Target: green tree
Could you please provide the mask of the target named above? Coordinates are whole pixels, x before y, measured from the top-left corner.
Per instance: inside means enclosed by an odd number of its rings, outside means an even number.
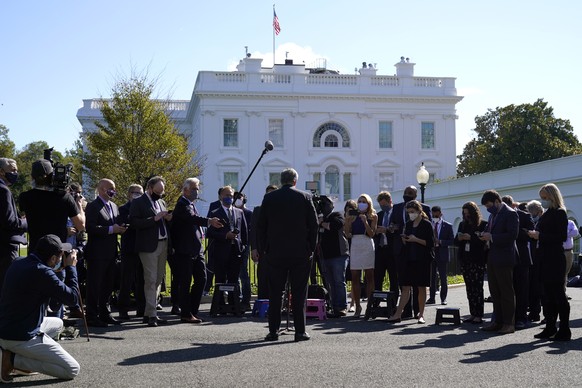
[[[509,168],[582,153],[582,145],[575,135],[569,121],[555,117],[552,109],[543,99],[539,99],[533,104],[510,105],[493,110],[489,109],[486,114],[475,118],[477,137],[468,143],[459,157],[458,176],[466,176]]]
[[[132,75],[131,77],[119,80],[112,86],[112,99],[101,99],[103,120],[95,122],[97,130],[83,133],[87,152],[83,156],[83,165],[88,174],[88,180],[94,184],[101,178],[108,178],[113,180],[119,190],[124,192],[131,183],[145,184],[146,180],[155,175],[161,175],[167,180],[166,191],[168,203],[173,203],[179,196],[181,185],[185,178],[199,175],[200,169],[194,158],[194,152],[189,152],[187,139],[180,134],[169,116],[164,112],[168,101],[151,98],[156,88],[156,81],[148,79],[147,75]]]
[[[0,157],[14,158],[15,150],[15,145],[13,141],[11,141],[8,135],[9,130],[5,125],[0,124]]]

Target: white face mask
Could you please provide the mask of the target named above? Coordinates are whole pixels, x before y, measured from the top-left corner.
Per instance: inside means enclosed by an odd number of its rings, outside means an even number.
[[[366,203],[358,203],[358,208],[360,212],[365,212],[368,208],[368,204]]]
[[[419,213],[408,213],[409,218],[412,222],[413,221],[418,217]]]
[[[243,200],[240,198],[239,198],[235,201],[234,206],[239,208],[243,206]]]
[[[433,223],[436,224],[440,221],[440,218],[433,218]]]

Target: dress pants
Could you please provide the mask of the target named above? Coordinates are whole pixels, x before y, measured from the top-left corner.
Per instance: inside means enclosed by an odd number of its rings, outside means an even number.
[[[9,267],[14,260],[18,257],[19,249],[19,244],[7,243],[0,247],[0,291],[3,285],[5,275]]]
[[[257,294],[258,299],[269,299],[268,284],[268,275],[267,271],[268,267],[266,263],[264,257],[260,257],[257,266],[257,290],[258,296]]]
[[[241,254],[235,244],[228,244],[231,246],[226,250],[227,254],[221,257],[217,256],[214,257],[214,269],[215,283],[238,283],[241,263]]]
[[[447,271],[448,261],[433,261],[431,264],[430,294],[430,299],[435,299],[437,290],[439,292],[439,288],[437,284],[440,280],[440,291],[439,295],[442,302],[446,301],[447,296],[448,292],[448,286]],[[437,271],[438,273],[438,279],[437,276]]]
[[[308,283],[311,265],[311,260],[304,258],[272,258],[267,262],[267,266],[269,286],[269,311],[268,315],[269,327],[269,332],[275,333],[280,329],[281,319],[282,295],[288,278],[290,284],[294,326],[296,335],[304,333],[306,324],[305,317],[306,300]],[[272,260],[276,260],[273,264]]]
[[[487,266],[488,281],[490,292],[493,299],[493,311],[496,323],[504,325],[514,325],[515,321],[515,294],[513,286],[513,266],[507,266],[489,265]]]
[[[513,277],[515,296],[515,322],[527,322],[527,309],[529,302],[529,275],[530,265],[526,263],[519,263],[514,268]]]
[[[116,265],[114,257],[109,259],[97,258],[89,258],[87,261],[87,296],[86,300],[87,310],[87,316],[90,320],[99,317],[104,320],[110,313],[109,302],[114,286]]]
[[[390,287],[390,291],[398,294],[399,290],[398,283],[398,278],[396,260],[393,254],[393,248],[387,245],[383,246],[377,245],[375,252],[375,261],[374,268],[375,288],[378,290],[382,290],[386,272],[388,272]]]
[[[484,282],[485,264],[476,263],[469,261],[463,261],[461,264],[461,270],[465,283],[470,315],[482,318],[484,314]]]
[[[161,285],[165,272],[167,256],[168,240],[164,239],[165,240],[159,240],[155,251],[151,252],[139,252],[140,260],[141,260],[144,272],[144,284],[145,306],[144,316],[151,317],[157,317],[157,312],[156,308]]]
[[[130,304],[130,293],[133,288],[136,302],[136,308],[137,312],[143,313],[145,308],[144,285],[144,281],[143,268],[140,259],[139,254],[131,252],[122,254],[121,259],[121,274],[120,287],[118,301],[118,310],[127,312]]]
[[[38,372],[62,379],[72,379],[79,374],[80,366],[78,362],[55,341],[52,337],[57,335],[62,330],[63,324],[62,320],[57,318],[45,317],[40,328],[41,334],[34,337],[27,341],[17,341],[0,339],[0,346],[5,349],[15,353],[14,362],[14,367],[21,370],[28,370],[34,372]]]
[[[178,287],[179,303],[182,317],[187,317],[198,314],[202,295],[206,284],[206,265],[202,256],[194,256],[190,254],[177,254],[174,255],[174,275],[176,278]]]
[[[532,248],[532,258],[533,264],[530,269],[529,274],[529,307],[530,315],[539,316],[541,313],[542,308],[541,301],[542,303],[543,289],[541,279],[541,264],[539,259],[536,255],[536,250]]]

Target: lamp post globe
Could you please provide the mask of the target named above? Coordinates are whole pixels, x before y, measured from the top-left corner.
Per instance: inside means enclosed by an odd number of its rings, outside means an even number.
[[[423,161],[416,175],[417,181],[420,186],[421,190],[421,203],[424,203],[425,198],[424,197],[425,192],[425,188],[429,180],[430,176],[424,165]]]

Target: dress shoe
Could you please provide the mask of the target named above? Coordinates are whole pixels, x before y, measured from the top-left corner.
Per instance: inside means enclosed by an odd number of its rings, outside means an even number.
[[[279,334],[275,332],[269,332],[265,338],[265,341],[277,341],[279,338]]]
[[[498,323],[492,323],[487,326],[483,327],[481,330],[489,332],[496,331],[500,330],[502,327],[502,325]]]
[[[473,323],[475,319],[475,317],[471,316],[462,320],[463,323]]]
[[[10,375],[13,369],[12,356],[13,358],[13,352],[2,348],[2,352],[1,371],[0,380],[3,383],[9,383],[13,381],[13,379]]]
[[[515,332],[515,327],[512,325],[503,325],[500,330],[497,331],[497,333],[502,335],[506,334],[510,334]]]
[[[310,336],[308,333],[296,333],[295,336],[295,342],[305,341],[310,340],[311,337]]]
[[[181,317],[181,322],[186,323],[193,323],[197,324],[202,322],[202,320],[192,315],[188,316],[185,316]]]
[[[67,315],[68,315],[68,319],[83,319],[84,317],[84,316],[83,312],[79,309],[71,309]]]
[[[386,321],[389,323],[400,323],[402,319],[400,318],[390,318]]]
[[[570,341],[571,339],[571,330],[569,329],[559,329],[557,333],[550,339],[557,341]]]
[[[176,315],[181,315],[181,310],[179,306],[175,305],[174,305],[171,310],[171,314]]]
[[[146,325],[149,321],[149,317],[147,316],[143,316],[142,321],[142,323],[146,323]]]
[[[552,337],[557,333],[557,329],[555,327],[551,327],[551,326],[543,329],[542,332],[539,333],[535,335],[534,334],[534,338],[543,339],[548,339]]]
[[[87,325],[90,327],[108,327],[108,324],[97,318],[90,318],[88,319],[87,320]]]
[[[431,304],[435,304],[436,303],[434,298],[430,298],[426,300],[425,304],[427,305]]]
[[[531,322],[535,322],[540,321],[540,317],[539,314],[531,314],[531,313],[527,316],[527,320]]]
[[[144,317],[144,311],[142,310],[137,310],[135,316],[139,318],[140,317]],[[146,323],[148,322],[143,322]]]
[[[478,317],[476,317],[476,319],[475,317],[471,323],[474,324],[481,324],[483,323],[483,319]]]
[[[101,320],[102,321],[108,324],[116,325],[120,325],[121,323],[120,321],[114,318],[109,314],[109,315],[102,317]]]

